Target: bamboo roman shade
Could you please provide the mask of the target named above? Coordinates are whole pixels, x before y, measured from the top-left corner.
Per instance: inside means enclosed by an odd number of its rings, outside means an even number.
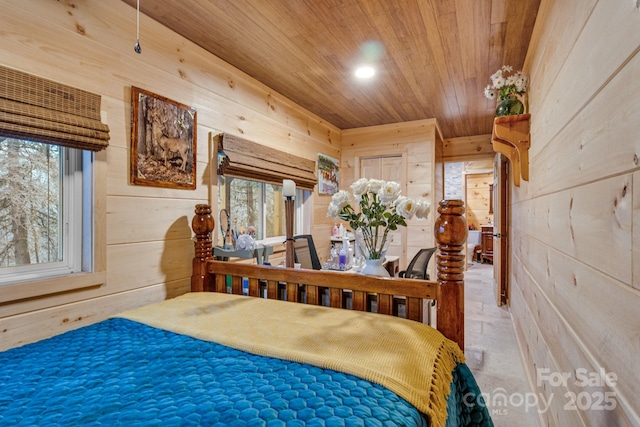
[[[109,141],[109,127],[101,122],[100,109],[101,97],[97,95],[12,69],[0,66],[0,135],[27,139],[69,147],[97,151],[105,149]]]
[[[218,153],[221,158],[218,165],[218,175],[249,179],[278,185],[282,185],[283,178],[293,180],[299,188],[313,190],[317,180],[314,172],[315,168],[315,161],[302,158],[228,134],[218,134],[213,138],[218,147]]]

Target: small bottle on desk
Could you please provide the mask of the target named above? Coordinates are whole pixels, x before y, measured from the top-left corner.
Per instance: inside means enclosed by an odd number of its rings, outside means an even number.
[[[338,258],[339,258],[337,249],[334,247],[332,247],[330,252],[329,269],[336,269],[338,266]]]
[[[342,247],[341,248],[339,252],[339,269],[341,270],[345,270],[347,265],[347,247],[348,243],[347,239],[343,239]]]

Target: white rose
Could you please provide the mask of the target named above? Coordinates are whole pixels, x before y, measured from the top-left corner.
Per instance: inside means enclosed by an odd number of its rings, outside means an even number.
[[[333,195],[332,200],[328,207],[327,216],[337,218],[345,206],[349,205],[350,198],[349,194],[346,190],[341,190]]]
[[[390,181],[384,183],[378,192],[378,195],[381,202],[386,205],[392,204],[400,195],[400,184],[396,182]]]
[[[367,191],[368,186],[369,182],[366,178],[360,178],[350,186],[355,197],[358,198]]]
[[[416,209],[416,202],[412,199],[405,196],[400,196],[396,201],[395,206],[396,212],[406,219],[411,219],[415,213]]]
[[[430,203],[425,200],[421,200],[416,202],[416,207],[415,214],[418,219],[425,219],[427,218],[430,211]]]
[[[331,203],[336,205],[338,208],[340,210],[349,204],[350,198],[349,193],[345,190],[341,190],[339,191],[333,195]]]
[[[368,187],[367,191],[371,193],[377,193],[380,189],[385,183],[386,182],[381,180],[375,179],[371,179],[370,181],[369,179]]]
[[[338,218],[339,215],[341,210],[338,206],[333,203],[330,203],[328,207],[327,216],[330,217],[334,218]]]

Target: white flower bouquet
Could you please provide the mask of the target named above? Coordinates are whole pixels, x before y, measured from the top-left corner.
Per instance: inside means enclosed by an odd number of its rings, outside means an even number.
[[[398,226],[406,226],[406,219],[411,219],[414,215],[420,219],[426,218],[430,210],[430,204],[424,200],[417,201],[405,196],[400,196],[400,186],[397,182],[372,179],[361,178],[350,186],[359,208],[359,213],[351,206],[351,200],[349,192],[344,190],[335,193],[328,208],[327,216],[338,218],[348,222],[354,231],[361,230],[365,247],[367,251],[369,259],[378,259],[382,258],[389,231],[397,230]]]
[[[513,73],[513,67],[505,64],[501,69],[497,70],[490,78],[492,83],[484,89],[484,95],[489,99],[495,99],[497,95],[499,100],[504,100],[512,94],[522,95],[527,92],[528,78],[520,71]]]

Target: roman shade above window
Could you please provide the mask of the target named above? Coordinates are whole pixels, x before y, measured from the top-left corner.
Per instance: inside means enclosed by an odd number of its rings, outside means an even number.
[[[15,70],[0,66],[0,135],[9,136],[69,147],[97,151],[105,149],[109,141],[109,127],[101,122],[100,106],[101,100],[100,96],[78,89]]]
[[[214,137],[219,158],[218,165],[218,175],[241,178],[281,185],[284,179],[293,180],[299,188],[313,191],[317,179],[315,173],[315,161],[303,158],[261,145],[230,134],[219,134]]]

